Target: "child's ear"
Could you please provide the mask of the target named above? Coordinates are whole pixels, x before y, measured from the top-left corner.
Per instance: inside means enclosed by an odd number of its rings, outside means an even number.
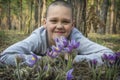
[[[43,21],[43,27],[46,28],[46,18],[44,18]]]

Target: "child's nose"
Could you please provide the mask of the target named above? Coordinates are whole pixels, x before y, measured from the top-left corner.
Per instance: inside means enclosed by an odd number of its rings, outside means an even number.
[[[58,23],[57,26],[57,28],[63,28],[63,24],[62,23]]]

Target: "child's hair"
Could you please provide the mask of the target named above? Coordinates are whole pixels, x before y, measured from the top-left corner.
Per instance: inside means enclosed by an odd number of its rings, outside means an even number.
[[[66,1],[58,0],[57,1],[53,1],[48,7],[46,11],[46,13],[45,17],[47,17],[47,16],[50,6],[59,6],[57,5],[62,6],[69,8],[70,10],[71,8],[72,18],[73,16],[73,9],[71,4]]]

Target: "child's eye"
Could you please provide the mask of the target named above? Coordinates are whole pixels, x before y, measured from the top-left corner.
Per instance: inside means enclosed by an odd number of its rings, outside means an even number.
[[[58,21],[56,20],[49,20],[53,23],[56,23]]]
[[[63,21],[63,23],[65,23],[66,24],[71,22],[68,21]]]

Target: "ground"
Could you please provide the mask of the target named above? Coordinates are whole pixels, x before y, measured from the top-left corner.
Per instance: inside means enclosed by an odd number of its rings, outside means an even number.
[[[40,80],[42,77],[43,78],[42,80],[51,80],[50,78],[54,76],[58,76],[56,78],[56,80],[65,80],[66,69],[67,68],[63,66],[63,67],[62,70],[60,66],[60,68],[56,68],[58,67],[57,65],[53,65],[56,67],[55,73],[54,71],[51,75],[49,74],[46,75],[46,72],[44,71],[42,72],[38,72],[37,68],[34,67],[33,69],[26,67],[28,68],[23,68],[19,71],[24,75],[24,80]],[[97,43],[107,47],[111,49],[115,52],[120,52],[120,34],[114,35],[102,35],[94,33],[90,33],[88,38],[93,41]],[[28,34],[24,34],[23,32],[17,31],[0,31],[0,52],[1,52],[8,47],[13,44],[19,41],[24,39],[28,36],[30,35]],[[92,75],[89,74],[92,74],[89,68],[88,69],[88,64],[86,64],[86,62],[82,61],[84,62],[79,62],[81,63],[74,64],[75,72],[74,70],[73,75],[81,75],[83,76],[81,77],[85,79],[79,79],[82,80],[92,80],[94,79],[90,79]],[[10,67],[7,66],[3,68],[0,68],[0,80],[14,80],[19,79],[18,77],[18,73],[16,73],[16,70],[18,69]],[[100,79],[101,80],[109,80],[107,79],[102,79],[104,78]],[[43,75],[44,77],[43,77],[40,76],[41,74]],[[47,63],[50,61],[46,61],[47,59],[45,60]],[[51,71],[50,69],[47,73],[50,71],[51,73]],[[49,76],[48,77],[44,78],[46,77],[44,76]],[[73,79],[76,80],[80,80],[78,79]],[[43,64],[45,64],[44,62],[43,60]],[[41,78],[39,78],[39,76],[41,77]],[[63,63],[61,64],[63,65]],[[77,78],[79,78],[78,76]],[[52,80],[54,80],[53,78]],[[118,80],[117,78],[116,80]]]
[[[120,34],[114,35],[106,34],[108,35],[102,35],[94,33],[90,33],[88,38],[93,41],[107,47],[111,49],[116,52],[120,52]],[[0,31],[0,52],[7,48],[9,46],[13,44],[14,44],[14,43],[26,38],[29,34],[25,35],[23,32],[17,31]]]

